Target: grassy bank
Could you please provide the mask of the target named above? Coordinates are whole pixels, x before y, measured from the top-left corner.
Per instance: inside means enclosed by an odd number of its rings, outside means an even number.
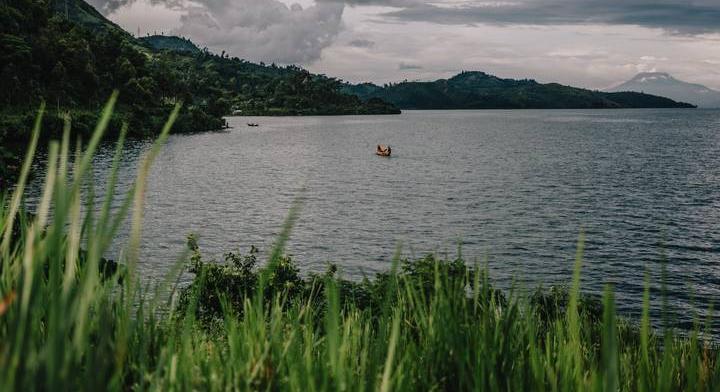
[[[717,351],[702,340],[699,326],[685,338],[650,330],[649,291],[645,293],[643,318],[634,327],[616,316],[611,287],[598,303],[581,295],[582,240],[579,246],[573,279],[567,292],[540,293],[528,298],[494,290],[487,272],[458,260],[439,260],[432,257],[411,261],[395,260],[393,269],[371,280],[353,283],[339,279],[332,267],[326,274],[301,278],[293,262],[282,251],[301,209],[293,206],[268,260],[260,261],[252,250],[248,255],[228,254],[224,263],[206,261],[191,236],[187,253],[165,279],[149,289],[140,283],[136,271],[142,232],[143,200],[148,171],[178,114],[176,109],[155,145],[138,166],[137,180],[128,195],[114,195],[112,172],[103,205],[81,209],[81,185],[89,183],[90,160],[112,116],[112,100],[83,152],[69,159],[73,146],[67,135],[50,145],[44,195],[33,217],[21,213],[21,200],[41,122],[37,121],[17,190],[0,205],[0,390],[66,389],[71,390],[523,390],[633,390],[648,391],[683,390],[712,391],[720,388],[720,371]],[[108,278],[99,272],[101,259],[126,217],[130,220],[130,235],[117,274]],[[188,287],[175,287],[179,275],[187,265],[195,277]],[[116,196],[122,199],[122,207],[111,213],[109,208]],[[120,158],[124,134],[120,134],[114,168]]]

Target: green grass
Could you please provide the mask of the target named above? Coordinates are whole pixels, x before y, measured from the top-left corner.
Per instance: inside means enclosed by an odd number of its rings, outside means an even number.
[[[571,289],[559,295],[541,293],[531,298],[500,293],[492,287],[487,272],[458,260],[439,260],[433,257],[410,261],[395,260],[393,269],[373,280],[353,283],[336,278],[334,270],[302,280],[290,259],[281,255],[301,208],[294,206],[269,258],[261,268],[254,252],[244,257],[229,253],[225,264],[204,261],[192,237],[189,250],[165,280],[148,290],[140,283],[137,272],[147,174],[178,113],[174,111],[156,144],[139,166],[136,183],[127,195],[114,195],[114,179],[123,142],[121,136],[103,205],[82,207],[81,188],[90,183],[90,162],[113,111],[114,97],[104,110],[95,133],[84,149],[70,144],[67,126],[62,141],[51,143],[43,196],[34,216],[22,213],[22,197],[40,127],[38,119],[17,188],[0,205],[0,390],[308,390],[460,390],[565,391],[569,390],[714,391],[720,389],[719,353],[702,338],[700,322],[688,335],[676,336],[669,330],[661,334],[652,330],[649,315],[649,292],[646,288],[643,316],[636,327],[617,316],[611,287],[596,305],[581,293],[582,237],[579,243]],[[109,279],[100,273],[101,258],[126,218],[130,220],[131,236],[119,262],[125,266]],[[187,263],[196,277],[188,287],[178,288],[174,283]],[[118,196],[122,206],[112,214],[110,207]]]

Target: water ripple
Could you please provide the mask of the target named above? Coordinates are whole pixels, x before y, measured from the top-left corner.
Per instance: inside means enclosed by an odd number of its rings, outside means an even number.
[[[666,292],[681,324],[688,324],[692,311],[702,315],[720,292],[720,152],[719,111],[638,110],[576,111],[491,111],[407,112],[400,116],[277,118],[228,118],[234,128],[228,132],[172,136],[151,173],[145,218],[142,275],[151,281],[162,276],[181,254],[187,233],[198,233],[203,252],[219,260],[225,251],[248,250],[251,244],[268,250],[294,199],[302,194],[305,201],[300,219],[287,247],[304,271],[324,271],[329,260],[337,263],[345,276],[356,278],[387,269],[399,243],[407,256],[435,252],[454,255],[459,241],[466,259],[487,262],[492,274],[501,286],[510,287],[514,279],[530,289],[541,282],[546,285],[569,282],[579,232],[586,232],[584,290],[600,293],[606,283],[614,284],[621,311],[637,314],[642,295],[646,267],[650,273],[654,316],[661,310],[660,292],[662,264],[667,268]],[[139,158],[148,147],[147,141],[129,141],[118,187],[128,190]],[[97,181],[101,187],[113,153],[112,146],[104,146],[96,160]],[[392,144],[394,157],[382,160],[372,154],[377,143]],[[116,256],[123,242],[122,237],[111,253]],[[261,123],[258,128],[246,128],[245,122]]]

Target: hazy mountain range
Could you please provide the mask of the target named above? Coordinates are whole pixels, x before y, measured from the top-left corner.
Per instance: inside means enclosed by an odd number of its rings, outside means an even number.
[[[482,72],[463,72],[448,79],[419,82],[411,82],[407,81],[380,86],[370,83],[354,85],[346,85],[345,92],[357,95],[364,100],[375,98],[391,103],[402,109],[581,109],[610,108],[660,108],[693,107],[692,105],[653,95],[636,92],[602,92],[567,86],[555,83],[543,84],[531,79],[509,79],[501,78]]]
[[[607,90],[611,92],[631,91],[640,92],[667,97],[677,101],[690,103],[702,108],[720,108],[720,91],[713,90],[700,84],[689,83],[676,79],[667,73],[657,72],[648,72],[646,73],[640,73],[630,80]]]

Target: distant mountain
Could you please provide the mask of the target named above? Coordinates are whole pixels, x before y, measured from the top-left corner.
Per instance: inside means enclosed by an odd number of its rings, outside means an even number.
[[[152,36],[142,37],[138,39],[145,44],[151,49],[156,51],[167,50],[195,54],[201,52],[201,49],[196,46],[193,42],[188,39],[175,36],[153,35]]]
[[[356,95],[363,99],[378,98],[393,104],[402,109],[550,109],[573,108],[688,108],[694,105],[680,103],[667,98],[635,92],[623,92],[613,93],[594,91],[566,86],[555,83],[543,84],[528,79],[518,80],[501,78],[481,72],[463,72],[449,79],[444,79],[428,82],[403,82],[380,86],[369,83],[354,85],[346,85],[345,91]]]
[[[626,91],[631,91],[642,92],[667,97],[677,101],[688,102],[698,106],[706,108],[720,108],[720,91],[713,90],[702,85],[690,83],[676,79],[667,73],[655,72],[641,73],[630,80],[608,90],[613,92]]]

